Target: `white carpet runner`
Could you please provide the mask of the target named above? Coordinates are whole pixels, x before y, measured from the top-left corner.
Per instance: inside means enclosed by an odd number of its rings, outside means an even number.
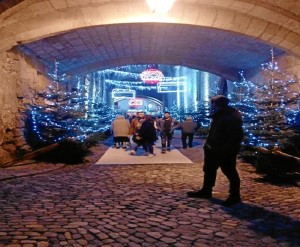
[[[190,159],[185,156],[175,148],[171,146],[171,152],[168,151],[164,154],[161,153],[161,148],[160,144],[154,145],[154,157],[145,156],[142,147],[139,148],[135,155],[131,155],[130,152],[131,149],[123,149],[109,148],[96,164],[104,165],[113,164],[154,164],[171,163],[169,164],[178,163],[194,163]],[[135,144],[132,144],[134,149]]]

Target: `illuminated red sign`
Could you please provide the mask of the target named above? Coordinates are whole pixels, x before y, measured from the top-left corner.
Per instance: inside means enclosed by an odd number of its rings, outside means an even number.
[[[161,81],[164,76],[162,72],[159,70],[151,68],[150,68],[148,69],[147,69],[141,73],[141,77],[142,81],[143,81],[148,84],[156,84]]]
[[[133,107],[142,106],[143,104],[143,100],[139,98],[133,98],[129,100],[128,103],[131,107]]]

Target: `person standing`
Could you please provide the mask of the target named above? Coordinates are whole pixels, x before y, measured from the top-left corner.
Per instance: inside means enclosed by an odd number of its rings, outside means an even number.
[[[175,130],[179,125],[179,124],[176,120],[171,117],[170,112],[166,111],[164,113],[164,117],[157,122],[157,127],[160,133],[161,139],[162,151],[160,152],[165,153],[166,153],[166,150],[171,151],[170,147],[174,132],[174,128]]]
[[[139,136],[139,130],[143,122],[145,117],[145,113],[141,111],[139,112],[137,112],[137,114],[135,118],[131,120],[131,131],[132,139],[135,143],[136,145],[134,149],[130,151],[130,154],[135,155],[135,154],[140,146],[142,146],[142,141]]]
[[[112,123],[111,128],[113,133],[114,139],[114,145],[116,148],[120,148],[121,146],[124,150],[126,148],[127,144],[129,141],[130,131],[131,133],[130,125],[129,121],[126,120],[123,115],[118,115],[114,121]]]
[[[221,95],[211,98],[211,105],[212,111],[210,116],[212,120],[207,138],[204,147],[204,168],[203,166],[204,176],[203,187],[198,191],[187,192],[188,197],[201,198],[212,198],[212,190],[215,185],[216,180],[217,170],[219,166],[229,181],[230,186],[229,193],[229,197],[223,202],[224,206],[230,206],[241,202],[240,191],[240,178],[236,168],[236,161],[237,155],[240,149],[243,136],[243,131],[242,127],[243,123],[241,113],[236,109],[228,105],[230,100],[224,96]]]
[[[193,121],[192,117],[188,116],[185,121],[180,123],[181,135],[182,145],[185,150],[187,147],[187,138],[188,140],[188,144],[189,148],[192,148],[193,146],[193,140],[195,132],[198,126],[196,122]]]
[[[153,146],[157,136],[156,135],[156,129],[154,124],[154,120],[151,115],[146,115],[145,119],[142,124],[139,130],[139,135],[142,139],[142,144],[145,151],[145,156],[146,154],[149,158],[154,157]]]

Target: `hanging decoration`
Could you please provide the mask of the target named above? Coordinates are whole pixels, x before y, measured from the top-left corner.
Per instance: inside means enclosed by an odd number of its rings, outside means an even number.
[[[140,90],[156,90],[157,87],[155,86],[142,85],[138,85],[135,83],[123,81],[106,80],[104,81],[108,84],[109,84],[113,85],[119,88],[129,89]]]
[[[146,70],[144,70],[141,74],[141,80],[147,84],[152,84],[150,85],[156,84],[161,81],[164,77],[164,75],[161,71],[157,69],[157,65],[148,65]]]
[[[163,93],[180,92],[185,92],[187,91],[186,84],[186,77],[165,77],[162,81],[157,84],[157,92],[159,93]]]
[[[112,90],[112,97],[113,99],[128,98],[135,98],[136,94],[136,90],[124,89],[117,88]]]
[[[186,92],[186,83],[182,82],[159,82],[157,85],[157,92],[159,93],[163,93],[180,92]]]

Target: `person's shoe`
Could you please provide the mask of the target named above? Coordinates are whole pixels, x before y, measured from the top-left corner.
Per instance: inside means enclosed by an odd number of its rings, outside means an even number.
[[[200,191],[193,191],[187,192],[187,196],[193,198],[212,198],[212,192],[208,192],[203,190],[198,190]]]
[[[170,153],[171,149],[170,146],[169,148],[168,146],[167,151],[169,151]]]
[[[137,153],[133,150],[131,150],[130,153],[130,155],[135,155]]]
[[[118,150],[120,147],[118,143],[117,142],[115,146]]]
[[[239,197],[233,197],[229,196],[223,203],[224,206],[232,206],[236,204],[241,203],[241,198]]]
[[[148,156],[148,158],[152,158],[156,155],[150,153]]]
[[[187,149],[187,147],[185,146],[183,146],[183,149]]]

